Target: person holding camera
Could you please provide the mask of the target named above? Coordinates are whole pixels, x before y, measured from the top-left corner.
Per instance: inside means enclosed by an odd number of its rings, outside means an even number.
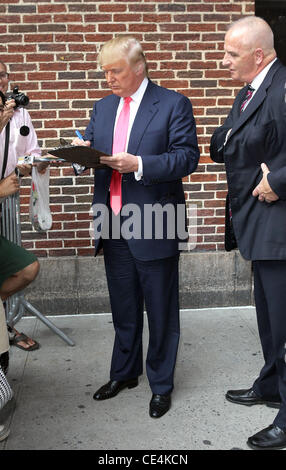
[[[5,132],[9,123],[9,143],[7,163],[4,176],[10,175],[17,165],[22,176],[26,176],[30,174],[31,170],[31,165],[18,165],[18,160],[19,156],[30,154],[37,156],[41,156],[41,151],[37,140],[37,136],[28,112],[23,106],[27,105],[29,101],[25,95],[18,93],[11,93],[6,100],[4,104],[3,121],[4,119],[5,126],[0,135],[0,154],[3,155],[5,142]],[[5,95],[7,94],[9,79],[9,75],[5,64],[0,61],[0,91]]]
[[[37,275],[39,268],[39,264],[35,255],[31,253],[19,246],[12,243],[0,235],[0,413],[0,442],[4,440],[9,436],[10,431],[8,419],[3,417],[7,414],[7,406],[12,403],[13,392],[6,377],[9,361],[9,339],[6,324],[5,313],[2,302],[6,300],[10,295],[22,289],[32,281]],[[14,170],[10,175],[0,181],[0,201],[5,198],[15,193],[20,190],[19,180]],[[13,114],[13,100],[9,101],[9,106],[4,107],[5,99],[4,94],[0,90],[0,134]]]
[[[16,86],[12,93],[7,94],[9,82],[9,76],[6,65],[0,61],[0,99],[1,115],[0,138],[0,177],[1,181],[0,194],[0,202],[2,193],[9,195],[19,190],[19,181],[15,173],[15,168],[17,167],[21,176],[28,176],[31,172],[32,166],[26,164],[22,165],[18,165],[18,157],[25,155],[32,154],[36,156],[41,156],[41,151],[38,142],[36,133],[29,114],[25,107],[29,101],[28,97],[18,91]],[[28,351],[34,350],[39,348],[39,343],[13,328],[7,327],[13,335],[10,342],[21,349]]]

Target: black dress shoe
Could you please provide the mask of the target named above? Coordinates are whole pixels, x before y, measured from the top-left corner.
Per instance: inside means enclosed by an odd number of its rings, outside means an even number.
[[[248,389],[236,390],[229,390],[225,396],[227,400],[234,403],[243,405],[250,406],[258,404],[265,404],[269,407],[275,408],[279,408],[281,404],[280,398],[275,399],[275,398],[272,399],[262,398],[256,395],[256,394],[252,388]]]
[[[286,447],[286,431],[284,431],[277,426],[272,424],[268,427],[262,430],[249,438],[247,442],[250,448],[257,450],[263,450],[261,449],[269,450],[274,449],[272,450],[277,450],[282,449]]]
[[[130,389],[136,387],[138,384],[138,378],[134,378],[136,379],[131,379],[124,381],[119,381],[111,380],[106,384],[96,391],[93,397],[96,400],[103,400],[111,398],[115,396],[122,390],[125,388],[129,388]]]
[[[167,395],[153,394],[150,402],[149,413],[150,417],[155,418],[159,418],[165,414],[170,408],[171,404],[171,395]]]

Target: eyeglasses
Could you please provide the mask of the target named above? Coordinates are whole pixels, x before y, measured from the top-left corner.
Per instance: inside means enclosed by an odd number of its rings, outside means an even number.
[[[0,79],[9,79],[9,73],[5,72],[0,72]]]

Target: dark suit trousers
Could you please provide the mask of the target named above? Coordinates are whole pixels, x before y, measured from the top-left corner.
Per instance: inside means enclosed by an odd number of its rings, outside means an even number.
[[[259,333],[262,346],[265,363],[258,378],[253,385],[255,392],[262,397],[278,399],[280,395],[282,405],[273,423],[286,431],[286,261],[270,261],[253,261],[254,277],[254,289]]]
[[[124,380],[139,376],[143,371],[142,333],[143,329],[143,308],[145,300],[149,329],[149,342],[146,361],[146,370],[152,392],[156,394],[169,394],[173,388],[173,379],[180,333],[179,324],[178,277],[178,256],[158,260],[144,261],[134,259],[125,240],[121,238],[117,240],[103,240],[104,258],[114,326],[115,330],[115,338],[111,364],[110,379],[115,380]]]

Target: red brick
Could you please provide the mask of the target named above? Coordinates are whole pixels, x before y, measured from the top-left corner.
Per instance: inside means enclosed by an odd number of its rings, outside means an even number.
[[[55,34],[55,41],[58,42],[62,42],[66,43],[73,42],[83,42],[83,35],[81,34]]]
[[[51,89],[51,90],[55,88],[54,82],[52,81],[48,82],[42,82],[42,86],[41,84],[43,90],[47,89]],[[58,90],[63,89],[67,89],[69,88],[69,84],[68,82],[58,81],[57,88]]]
[[[80,248],[76,251],[78,251],[78,256],[94,256],[95,251],[94,248]]]
[[[156,8],[156,5],[154,4],[131,4],[133,3],[129,4],[129,10],[130,12],[134,11],[149,12],[155,12]]]
[[[39,69],[45,71],[63,71],[67,69],[67,64],[65,63],[61,63],[57,62],[55,63],[45,62],[39,64]]]
[[[216,29],[216,25],[214,24],[209,23],[203,24],[205,23],[200,23],[196,24],[192,23],[190,24],[188,24],[188,29],[190,32],[194,31],[198,31],[202,32],[207,31],[215,31]]]
[[[24,37],[24,42],[40,43],[43,42],[53,42],[53,35],[51,34],[25,34]]]
[[[83,239],[79,240],[63,240],[64,246],[65,247],[85,247],[87,244],[87,240]],[[88,244],[90,244],[90,240],[88,238]]]
[[[46,240],[44,241],[36,241],[35,245],[37,249],[38,248],[61,248],[63,245],[62,241],[58,241],[54,240],[52,241]]]
[[[66,23],[75,22],[79,22],[81,18],[79,15],[75,14],[55,14],[53,17],[53,21],[57,23],[58,22],[68,24]]]
[[[55,81],[56,79],[56,73],[46,72],[31,72],[33,73],[28,73],[28,80],[34,81],[51,80]]]
[[[121,4],[100,4],[98,7],[99,11],[106,12],[113,12],[111,13],[118,12],[122,12],[127,10],[127,5]],[[131,5],[129,5],[129,9],[131,12]]]
[[[132,33],[140,31],[141,32],[154,32],[157,30],[157,26],[154,24],[147,23],[145,24],[129,24],[129,32]]]
[[[36,45],[28,44],[30,45],[21,45],[19,44],[15,45],[9,44],[8,47],[8,52],[12,54],[13,53],[18,53],[36,52],[37,48]],[[17,56],[11,56],[11,59],[15,60],[13,61],[17,60],[17,57]],[[23,61],[23,55],[20,60],[19,58],[18,60],[21,62]]]
[[[168,43],[164,43],[162,41],[159,45],[160,49],[163,50],[168,50],[166,51],[173,50],[178,51],[178,50],[182,51],[183,50],[187,50],[187,44],[182,42],[180,42],[174,43],[176,42]]]
[[[45,121],[45,127],[48,128],[63,128],[72,127],[72,121],[70,120],[48,120],[50,121]]]
[[[62,4],[58,4],[42,5],[38,4],[38,13],[54,13],[65,12],[66,10],[66,5]]]
[[[23,22],[26,23],[38,24],[43,23],[51,23],[52,18],[51,15],[23,15]]]
[[[89,15],[84,15],[84,22],[86,23],[90,22],[95,23],[107,22],[111,22],[112,20],[112,15],[104,14],[87,14]]]
[[[72,91],[59,91],[57,94],[58,99],[83,99],[87,96],[86,95],[85,91],[78,91],[74,90]]]
[[[20,15],[4,15],[6,16],[0,15],[0,23],[5,23],[3,24],[12,23],[19,23],[21,22],[21,18]]]
[[[167,22],[171,22],[172,20],[172,16],[169,14],[144,14],[143,17],[143,22],[149,22],[158,24],[160,23]]]
[[[49,100],[56,99],[56,93],[54,92],[32,92],[30,93],[29,94],[30,100],[34,101],[39,100]]]
[[[70,24],[72,25],[67,25],[68,29],[66,30],[70,33],[71,32],[79,32],[86,33],[95,32],[95,30],[96,26],[92,24],[86,25]]]
[[[122,32],[126,32],[127,30],[127,25],[123,24],[117,24],[107,23],[105,24],[103,23],[98,25],[98,31],[101,32],[113,32],[117,33]]]
[[[128,13],[130,14],[114,14],[113,17],[113,21],[116,22],[123,22],[121,23],[128,22],[126,23],[138,22],[142,21],[142,15],[140,14],[132,14]],[[143,22],[147,21],[143,16]]]

